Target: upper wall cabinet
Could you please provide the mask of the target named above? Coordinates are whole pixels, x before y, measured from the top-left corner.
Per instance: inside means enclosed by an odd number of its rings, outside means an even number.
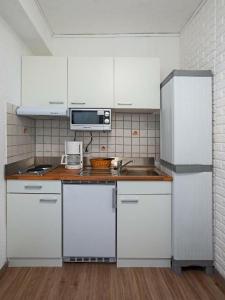
[[[104,107],[113,108],[113,58],[107,57],[90,57],[84,58],[68,57],[68,107],[86,107],[90,108],[95,107],[99,108]]]
[[[125,108],[130,109],[134,108],[139,109],[160,109],[160,63],[158,58],[140,57],[119,57],[115,59],[115,67],[114,77],[115,87],[115,91],[114,108]]]
[[[27,106],[54,106],[59,107],[67,105],[67,57],[61,57],[27,56],[22,58],[22,105]]]
[[[72,57],[68,57],[34,56],[27,56],[22,58],[22,106],[45,106],[62,107],[64,106],[82,108],[108,108],[131,109],[160,109],[160,66],[158,58],[140,57],[119,57],[115,58],[109,57]]]

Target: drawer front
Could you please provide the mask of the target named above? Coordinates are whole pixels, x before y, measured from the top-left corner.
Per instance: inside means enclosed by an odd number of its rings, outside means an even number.
[[[118,195],[128,194],[129,195],[135,195],[135,194],[139,195],[158,194],[171,194],[171,182],[164,182],[142,181],[131,181],[118,181],[117,184]]]
[[[31,180],[7,180],[7,193],[22,193],[37,194],[44,193],[61,194],[61,181],[53,181],[45,180],[47,181]]]

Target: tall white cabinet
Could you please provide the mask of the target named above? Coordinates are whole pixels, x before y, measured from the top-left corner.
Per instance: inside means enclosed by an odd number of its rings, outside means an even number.
[[[212,228],[213,224],[212,215],[213,206],[212,199],[212,71],[175,70],[161,83],[161,102],[160,121],[161,131],[160,150],[161,165],[173,176],[172,191],[172,255],[173,257],[172,264],[174,271],[181,272],[182,267],[195,265],[206,267],[207,272],[212,269],[213,261],[213,245]]]
[[[113,107],[113,57],[68,57],[68,106],[70,107],[105,108],[109,108]]]
[[[37,56],[23,56],[22,59],[22,104],[23,106],[62,107],[67,107],[67,57]]]
[[[205,165],[212,164],[212,78],[209,76],[204,76],[204,74],[209,74],[199,71],[199,76],[195,76],[195,73],[184,73],[177,71],[173,77],[165,84],[163,86],[161,92],[162,97],[161,114],[161,140],[160,147],[161,159],[175,165],[182,164],[198,164]],[[183,74],[187,74],[187,76],[180,76]]]
[[[136,108],[140,109],[143,108],[160,109],[160,63],[158,58],[142,57],[115,57],[115,69],[114,73],[115,91],[114,108]]]

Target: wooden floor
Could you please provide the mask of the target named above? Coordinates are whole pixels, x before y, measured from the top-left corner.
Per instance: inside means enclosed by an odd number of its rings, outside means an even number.
[[[168,269],[148,268],[123,268],[117,269],[115,265],[105,264],[65,264],[63,268],[8,268],[6,272],[0,280],[0,299],[3,300],[30,300],[54,300],[84,300],[143,300],[158,299],[162,300],[179,299],[179,300],[186,299],[190,300],[201,299],[205,300],[210,299],[220,300],[225,299],[225,285],[218,275],[208,276],[202,271],[184,271],[182,275],[178,276]]]

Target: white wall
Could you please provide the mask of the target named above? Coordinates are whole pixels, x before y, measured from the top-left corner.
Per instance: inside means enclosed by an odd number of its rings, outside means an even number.
[[[19,0],[20,3],[23,8],[26,15],[30,20],[32,24],[35,28],[37,32],[40,37],[40,39],[44,44],[43,48],[45,49],[34,49],[35,53],[41,52],[44,56],[45,55],[51,54],[51,46],[52,40],[51,31],[46,21],[43,16],[40,12],[40,10],[37,5],[37,1],[35,0]],[[22,19],[20,22],[22,23]],[[37,46],[37,45],[38,44],[34,45]]]
[[[57,37],[52,40],[52,49],[53,55],[67,56],[146,56],[159,57],[161,61],[161,79],[165,78],[171,70],[179,67],[179,37],[177,36],[163,35],[165,36],[134,37],[136,36],[130,37]]]
[[[214,72],[214,85],[213,114],[213,151],[214,173],[214,230],[215,252],[215,264],[220,273],[225,277],[225,24],[224,20],[225,12],[225,0],[208,0],[198,13],[185,27],[181,35],[181,67],[191,69],[212,69]]]
[[[6,102],[10,102],[16,104],[20,104],[20,87],[21,65],[21,55],[33,55],[30,51],[17,36],[3,19],[0,16],[0,35],[1,39],[0,48],[0,269],[6,261],[6,216],[5,193],[4,166],[6,160]]]
[[[51,47],[52,35],[47,23],[37,5],[37,0],[0,0],[0,14],[4,19],[17,34],[36,55],[51,55]]]

